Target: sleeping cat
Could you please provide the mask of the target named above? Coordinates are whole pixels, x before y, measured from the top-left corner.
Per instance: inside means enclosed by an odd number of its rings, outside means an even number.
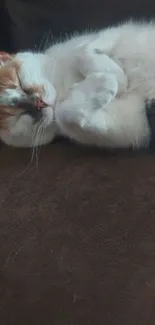
[[[151,139],[151,125],[146,108],[154,102],[155,94],[155,23],[143,24],[130,22],[125,24],[109,28],[101,31],[74,37],[64,42],[53,45],[43,53],[35,53],[29,52],[19,53],[9,58],[2,55],[1,60],[0,78],[3,85],[0,89],[0,104],[3,111],[0,134],[0,138],[9,145],[26,147],[45,144],[51,141],[59,134],[66,136],[71,139],[83,144],[114,148],[131,148],[148,147]],[[11,72],[8,78],[1,77],[2,72],[7,75],[9,68]]]

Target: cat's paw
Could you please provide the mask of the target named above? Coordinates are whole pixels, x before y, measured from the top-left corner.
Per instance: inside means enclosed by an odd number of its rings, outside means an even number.
[[[118,89],[118,84],[115,75],[111,74],[106,74],[98,72],[90,75],[80,83],[73,85],[71,96],[73,101],[74,102],[84,106],[88,110],[92,111],[93,110],[102,109],[110,103],[115,97],[117,93]]]
[[[30,83],[22,83],[22,88],[26,94],[27,93],[31,98],[33,98],[35,105],[38,109],[39,110],[40,110],[46,107],[51,107],[53,110],[55,106],[56,96],[56,92],[48,80],[43,79],[41,80],[40,80],[38,84]]]
[[[122,92],[126,91],[128,82],[127,83],[127,78],[122,68],[112,59],[107,55],[104,52],[99,41],[93,41],[88,44],[80,46],[77,50],[75,57],[76,59],[76,67],[85,78],[91,74],[98,72],[105,73],[103,74],[115,75],[118,85],[118,93],[122,93]]]
[[[54,88],[51,83],[47,80],[43,78],[40,78],[38,82],[35,83],[30,80],[28,81],[30,82],[25,82],[20,73],[19,74],[19,79],[21,83],[21,86],[25,93],[29,95],[32,99],[33,98],[35,105],[38,109],[39,110],[48,106],[49,107],[50,107],[53,109],[55,106],[56,96],[56,92]]]
[[[73,85],[69,94],[66,100],[60,103],[58,102],[56,106],[55,113],[55,118],[58,126],[63,134],[69,134],[71,137],[76,138],[75,133],[84,132],[89,126],[90,122],[97,110],[104,110],[109,102],[113,100],[117,92],[118,87],[117,82],[115,75],[106,75],[102,73],[93,73],[81,82],[77,83]]]
[[[56,91],[52,84],[44,77],[42,64],[43,66],[42,59],[43,59],[42,55],[36,55],[32,53],[18,53],[14,58],[14,63],[16,66],[16,68],[20,84],[25,93],[26,93],[32,97],[35,101],[36,105],[39,109],[41,109],[48,106],[49,107],[54,108],[56,99]]]

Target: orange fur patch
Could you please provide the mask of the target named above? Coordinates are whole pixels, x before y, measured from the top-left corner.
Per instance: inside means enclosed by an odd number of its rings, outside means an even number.
[[[7,119],[12,116],[15,116],[17,112],[16,111],[16,110],[11,108],[8,106],[2,105],[4,106],[0,105],[0,129],[7,129]]]
[[[17,75],[15,66],[13,65],[11,59],[13,57],[7,54],[2,55],[0,52],[0,61],[8,61],[8,64],[1,67],[0,68],[0,94],[4,94],[2,93],[7,89],[13,89],[17,87],[20,87],[18,77]],[[2,104],[0,106],[0,129],[7,129],[7,119],[12,116],[15,116],[17,113],[17,109],[14,107]],[[18,108],[18,114],[23,111]]]
[[[16,87],[19,84],[15,68],[10,66],[5,66],[0,69],[0,90],[1,92],[5,90],[4,89],[8,88],[12,89]]]

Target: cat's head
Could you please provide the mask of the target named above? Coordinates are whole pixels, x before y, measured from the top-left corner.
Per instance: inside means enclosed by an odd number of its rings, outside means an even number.
[[[41,127],[41,121],[43,121],[42,111],[40,110],[36,104],[36,99],[33,95],[33,93],[28,93],[23,90],[18,76],[18,65],[16,61],[13,56],[6,54],[0,54],[0,138],[6,143],[10,145],[17,146],[23,146],[27,147],[30,146],[39,145],[50,142],[53,137],[55,130],[52,125],[52,133],[50,127],[43,128],[43,122]],[[40,133],[42,128],[43,137],[39,137],[39,131]]]
[[[2,57],[1,55],[0,66],[0,128],[3,129],[9,129],[9,117],[13,116],[17,118],[22,114],[26,113],[26,111],[29,107],[31,114],[38,113],[38,112],[37,108],[33,104],[33,99],[24,92],[20,84],[19,78],[18,77],[16,64],[12,60],[11,56],[7,55],[3,55]]]

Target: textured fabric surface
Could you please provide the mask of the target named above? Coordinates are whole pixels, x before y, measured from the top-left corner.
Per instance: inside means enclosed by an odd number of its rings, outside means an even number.
[[[43,149],[39,152],[38,165],[34,162],[29,165],[31,157],[31,150],[10,149],[4,146],[0,146],[0,324],[5,325],[117,325],[155,325],[155,158],[154,154],[145,152],[141,153],[119,152],[108,153],[91,149],[87,149],[59,141]],[[55,1],[37,1],[7,0],[7,9],[11,20],[0,19],[2,26],[0,30],[1,48],[6,49],[34,48],[34,43],[38,47],[43,36],[51,29],[53,37],[57,37],[62,33],[91,26],[95,28],[133,16],[152,17],[155,12],[155,5],[153,1],[101,1],[97,0],[89,1],[91,9],[86,12],[86,1],[81,0]],[[3,36],[7,26],[12,36],[12,44]],[[4,11],[2,7],[2,16]]]
[[[30,324],[43,325],[101,324],[112,325],[119,324],[134,325],[153,325],[155,321],[155,180],[154,156],[150,154],[115,153],[111,154],[83,149],[64,143],[57,143],[41,150],[38,169],[34,163],[26,170],[30,157],[30,150],[11,150],[5,147],[1,148],[0,163],[0,196],[1,200],[0,243],[0,317],[2,325],[25,325]]]

